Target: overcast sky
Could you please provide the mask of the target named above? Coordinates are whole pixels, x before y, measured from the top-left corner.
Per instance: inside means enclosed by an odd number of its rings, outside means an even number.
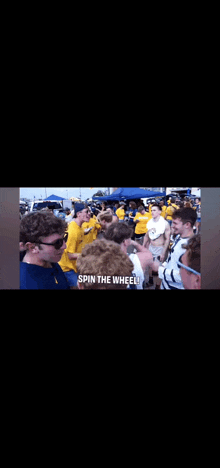
[[[59,196],[69,199],[71,197],[79,197],[81,189],[81,197],[84,200],[93,196],[98,190],[105,191],[108,189],[105,187],[98,187],[91,189],[88,187],[84,187],[80,188],[76,187],[72,187],[68,188],[64,187],[47,188],[43,187],[38,188],[34,187],[20,187],[20,198],[25,198],[34,199],[34,195],[36,199],[45,198],[53,194]]]

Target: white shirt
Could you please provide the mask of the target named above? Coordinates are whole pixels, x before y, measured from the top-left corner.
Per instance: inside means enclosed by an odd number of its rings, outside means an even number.
[[[152,240],[156,240],[160,235],[164,234],[166,227],[168,223],[161,215],[158,220],[159,221],[156,221],[152,218],[147,224],[148,234],[150,239]]]
[[[180,273],[180,268],[176,265],[182,255],[187,251],[182,245],[187,244],[190,238],[181,238],[180,233],[176,238],[169,254],[167,261],[160,266],[158,270],[158,275],[161,280],[162,278],[161,289],[184,289]]]
[[[71,214],[65,217],[65,220],[68,224],[73,221],[73,217],[75,213],[75,212],[74,208],[71,212]]]
[[[136,288],[139,289],[143,289],[143,284],[145,277],[144,279],[144,274],[139,258],[137,254],[135,254],[133,253],[129,255],[129,257],[132,262],[134,266],[132,273],[133,276],[141,278],[139,280],[139,284],[136,285]]]

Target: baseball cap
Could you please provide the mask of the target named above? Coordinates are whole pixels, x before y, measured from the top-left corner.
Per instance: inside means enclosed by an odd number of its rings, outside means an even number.
[[[86,208],[84,204],[82,203],[75,203],[75,214],[76,216],[77,212],[79,212]]]

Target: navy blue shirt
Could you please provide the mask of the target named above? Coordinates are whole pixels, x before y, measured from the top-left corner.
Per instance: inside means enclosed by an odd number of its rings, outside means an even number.
[[[137,209],[131,210],[133,209],[129,208],[128,213],[129,215],[131,212],[131,216],[134,217],[135,217],[138,211]],[[134,223],[133,219],[129,218],[129,225],[134,225]]]
[[[64,274],[61,268],[58,263],[51,263],[52,268],[46,268],[36,265],[28,264],[20,261],[20,289],[69,289],[68,283]]]

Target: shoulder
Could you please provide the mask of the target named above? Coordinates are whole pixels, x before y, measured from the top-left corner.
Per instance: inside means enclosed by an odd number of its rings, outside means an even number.
[[[190,238],[181,238],[180,236],[180,241],[181,247],[184,245],[188,244]]]
[[[63,274],[63,270],[62,269],[58,263],[52,263],[52,267],[58,271],[58,272]]]
[[[20,265],[20,283],[21,281],[23,282],[25,278],[27,270],[27,263],[23,263],[21,260]]]
[[[75,221],[74,220],[70,222],[68,228],[68,232],[74,231],[78,225],[77,225]]]
[[[176,236],[175,241],[173,246],[174,250],[178,251],[183,249],[183,245],[187,244],[189,239],[187,238],[183,239],[180,234]]]
[[[27,263],[21,261],[20,264],[20,271],[24,271],[23,270],[27,269]]]
[[[163,218],[165,223],[165,229],[166,231],[170,231],[170,226],[168,222],[168,221]]]
[[[83,230],[83,228],[78,226],[78,224],[74,221],[72,221],[69,225],[68,230],[68,234],[71,236],[77,236],[77,234]]]
[[[34,265],[30,265],[26,263],[22,262],[20,262],[20,289],[39,289],[36,272],[36,268],[34,268]]]

